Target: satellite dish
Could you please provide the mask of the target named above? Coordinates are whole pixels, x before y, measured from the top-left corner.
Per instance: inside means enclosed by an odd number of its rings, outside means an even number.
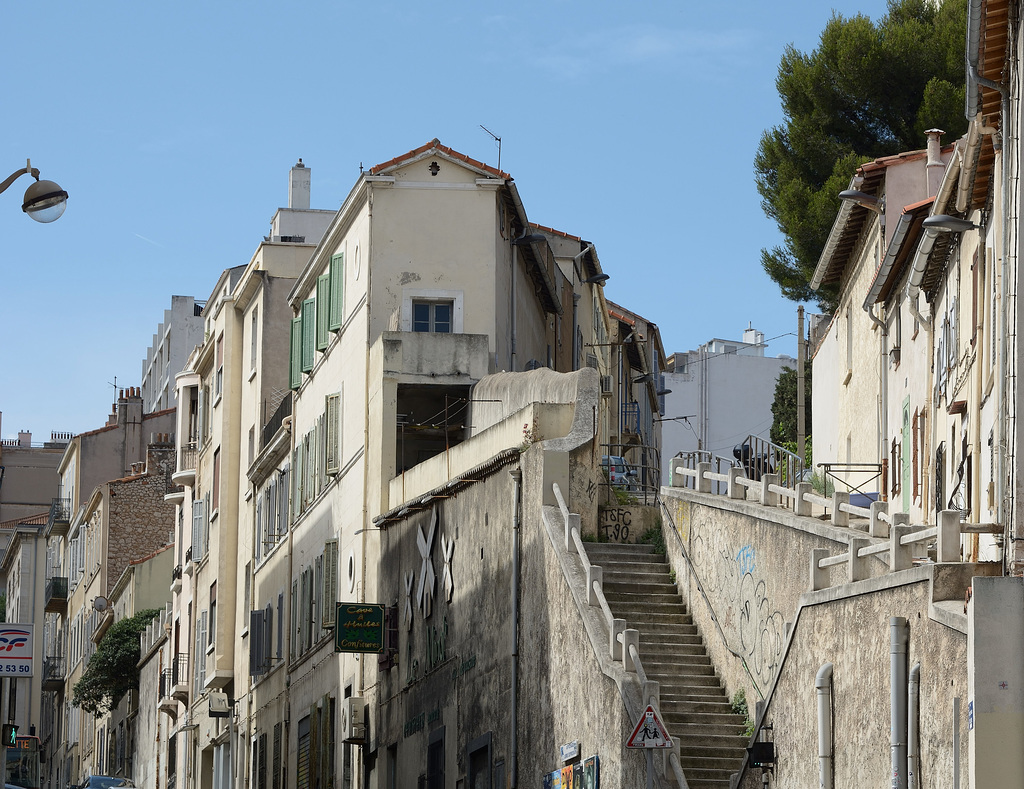
[[[105,597],[101,596],[97,596],[93,601],[92,605],[95,610],[99,612],[102,612],[108,609],[109,604],[108,601]]]

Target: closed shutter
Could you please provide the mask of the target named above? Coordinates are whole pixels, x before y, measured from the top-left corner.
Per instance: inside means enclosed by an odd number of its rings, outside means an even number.
[[[321,787],[327,788],[332,786],[331,777],[333,773],[334,737],[334,702],[329,695],[325,695],[322,700],[321,707],[321,740],[322,744],[320,757]]]
[[[320,710],[316,703],[311,706],[310,740],[309,769],[310,775],[309,784],[312,789],[320,789],[320,771],[319,767],[321,748],[320,736],[321,722]]]
[[[330,340],[329,321],[330,281],[329,272],[318,277],[316,291],[316,350],[321,351],[326,350]]]
[[[267,734],[261,733],[258,740],[258,761],[257,784],[257,789],[266,789],[267,769]]]
[[[301,332],[301,371],[307,373],[311,371],[314,365],[315,357],[315,337],[316,331],[315,314],[316,310],[315,299],[307,299],[302,303],[301,318],[302,323]]]
[[[298,604],[299,606],[298,589],[298,581],[294,581],[292,585],[291,594],[291,604],[290,608],[291,616],[291,628],[292,638],[290,646],[290,657],[294,660],[298,654],[299,633]]]
[[[301,350],[302,342],[302,321],[301,317],[294,317],[291,322],[290,343],[289,372],[289,384],[291,389],[297,389],[301,386],[302,380]]]
[[[264,610],[252,610],[250,614],[250,651],[249,672],[251,676],[258,676],[264,674],[267,669],[267,663],[262,635],[265,625]]]
[[[341,444],[340,439],[340,394],[331,394],[326,396],[325,412],[326,418],[326,473],[330,475],[339,473],[340,467]]]
[[[282,724],[279,722],[274,725],[273,734],[273,744],[271,782],[271,789],[281,789],[282,746]]]
[[[338,541],[334,539],[326,542],[324,551],[323,594],[323,628],[329,628],[334,627],[336,623],[336,610],[338,583]]]
[[[204,502],[201,498],[193,501],[192,518],[192,560],[196,562],[200,561],[203,555],[202,548],[202,537],[204,514]]]
[[[343,322],[344,290],[344,254],[333,255],[329,264],[330,297],[330,303],[328,325],[330,331],[340,330]]]
[[[277,606],[277,647],[276,658],[279,660],[283,659],[284,629],[284,594],[279,592]]]
[[[205,413],[208,406],[205,395],[205,389],[200,388],[198,392],[197,421],[197,426],[196,445],[197,451],[203,447],[203,442],[205,431],[204,427],[206,414]]]
[[[273,618],[273,607],[268,603],[264,610],[264,617],[263,628],[261,634],[262,648],[265,670],[268,672],[272,664]]]
[[[199,692],[205,687],[206,671],[207,623],[208,612],[204,610],[201,613],[199,627],[197,633],[197,644],[196,673]]]

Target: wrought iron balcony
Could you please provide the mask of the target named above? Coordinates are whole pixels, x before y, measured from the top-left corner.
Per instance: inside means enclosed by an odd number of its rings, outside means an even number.
[[[52,499],[48,517],[47,528],[47,534],[58,536],[66,536],[70,521],[70,512],[71,506],[70,497],[65,497],[59,496]]]
[[[293,408],[292,392],[288,391],[285,395],[273,414],[262,428],[261,437],[260,450],[265,449],[280,428],[285,418],[291,416]]]
[[[64,689],[66,662],[64,656],[49,656],[43,658],[42,685],[42,690],[47,691],[59,691]]]
[[[176,466],[172,463],[165,471],[165,491],[164,495],[165,501],[170,501],[174,503],[180,503],[184,498],[184,486],[180,484],[176,484],[174,480]]]
[[[172,475],[171,479],[173,484],[178,485],[190,485],[194,482],[197,462],[198,450],[198,443],[194,441],[182,444],[176,453],[176,469]]]
[[[188,655],[180,652],[172,661],[170,669],[170,695],[174,698],[186,704],[188,700],[189,677],[188,674]]]
[[[62,614],[66,613],[68,600],[68,577],[53,577],[46,580],[44,597],[45,603],[45,611]]]

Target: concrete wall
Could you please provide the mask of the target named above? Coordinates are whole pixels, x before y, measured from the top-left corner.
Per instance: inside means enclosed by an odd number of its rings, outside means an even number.
[[[371,712],[373,742],[385,758],[394,758],[399,786],[411,786],[426,769],[426,752],[431,736],[444,727],[446,786],[466,778],[466,748],[472,740],[491,733],[491,769],[510,786],[512,759],[512,683],[514,482],[508,471],[512,466],[495,468],[471,487],[392,524],[381,533],[383,565],[392,569],[382,580],[381,602],[399,607],[398,665],[379,677],[378,697],[383,700],[379,712]],[[519,679],[517,686],[519,785],[539,785],[541,775],[560,767],[559,745],[579,740],[582,758],[598,753],[604,786],[636,786],[643,781],[644,756],[621,749],[632,728],[615,682],[602,671],[540,514],[545,478],[542,445],[534,445],[523,457],[523,512],[521,532]],[[419,592],[421,578],[428,565],[436,578],[429,618]],[[445,590],[448,567],[452,578],[451,599]],[[451,563],[445,561],[443,546],[451,544]],[[412,594],[407,603],[406,585],[412,578]],[[427,564],[420,550],[423,544],[429,547]]]
[[[966,763],[967,645],[963,598],[972,576],[998,574],[998,564],[929,564],[894,573],[872,558],[869,578],[850,584],[846,564],[830,568],[830,587],[807,593],[811,548],[827,548],[832,555],[846,551],[849,537],[863,532],[831,526],[815,518],[799,518],[784,510],[672,488],[663,490],[668,554],[689,609],[707,644],[710,656],[730,695],[743,688],[753,713],[754,701],[768,699],[765,722],[770,724],[779,759],[774,780],[787,787],[818,787],[814,678],[823,662],[833,663],[836,786],[882,784],[889,774],[889,617],[900,616],[910,621],[909,665],[921,662],[921,785],[951,785],[955,750]],[[749,772],[744,786],[760,786],[760,773]],[[954,720],[953,698],[961,699],[960,717]]]
[[[56,470],[65,451],[63,445],[59,448],[0,447],[0,466],[4,467],[3,480],[0,486],[0,522],[26,518],[49,510],[52,499],[58,495],[60,479]]]

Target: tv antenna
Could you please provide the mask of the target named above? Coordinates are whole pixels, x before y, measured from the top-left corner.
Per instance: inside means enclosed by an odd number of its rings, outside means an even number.
[[[488,129],[482,125],[480,125],[480,128],[493,138],[496,142],[498,150],[498,157],[497,168],[500,172],[501,142],[502,138],[500,136],[496,135]]]
[[[113,386],[113,398],[115,402],[117,399],[117,378],[115,374],[113,382],[108,382],[107,386],[108,385]]]

